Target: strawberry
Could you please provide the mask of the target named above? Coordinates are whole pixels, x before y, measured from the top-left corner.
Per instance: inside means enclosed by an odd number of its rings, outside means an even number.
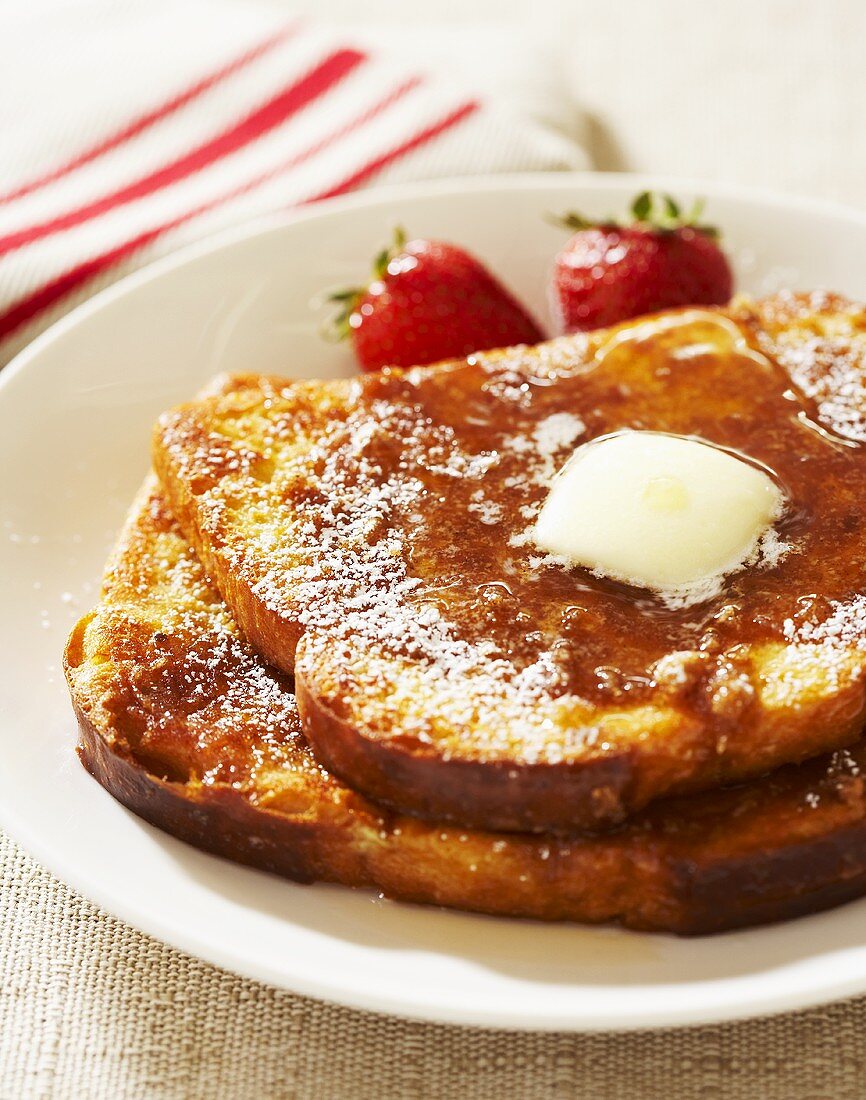
[[[407,242],[404,231],[397,229],[392,247],[381,252],[374,262],[372,281],[367,286],[341,291],[329,297],[341,307],[332,327],[338,338],[350,337],[359,363],[364,370],[375,370],[387,365],[406,367],[466,356],[474,351],[525,343],[538,343],[544,336],[535,321],[502,284],[471,254],[453,244],[422,239]]]
[[[732,294],[733,278],[727,258],[717,242],[717,230],[697,223],[703,206],[699,201],[686,216],[670,196],[644,192],[636,197],[631,209],[632,221],[624,225],[612,220],[594,223],[570,212],[559,223],[577,231],[555,258],[550,297],[554,314],[562,331],[587,330],[614,324],[638,315],[677,306],[727,303]]]

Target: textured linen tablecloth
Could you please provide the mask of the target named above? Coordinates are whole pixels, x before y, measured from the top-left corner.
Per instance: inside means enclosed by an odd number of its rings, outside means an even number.
[[[43,1098],[299,1098],[577,1098],[591,1100],[862,1100],[866,1095],[866,999],[772,1019],[656,1033],[592,1036],[491,1032],[402,1021],[326,1005],[235,977],[139,934],[85,901],[37,865],[12,840],[0,835],[0,1100]],[[689,0],[623,1],[605,6],[588,0],[540,0],[532,6],[532,23],[554,29],[563,43],[563,73],[592,117],[570,117],[574,137],[582,134],[598,167],[661,171],[777,186],[866,204],[866,65],[866,6],[859,0],[723,0],[711,8]],[[521,19],[525,0],[439,0],[434,8],[407,0],[365,0],[364,12],[390,26],[396,46],[422,36],[441,61],[450,57],[448,28],[486,20]],[[247,0],[256,13],[358,19],[358,0]],[[543,85],[508,81],[507,65],[500,91],[522,101],[537,96],[536,112],[562,131],[569,125],[566,99],[553,100]],[[438,18],[437,35],[412,35],[412,26]],[[0,165],[12,153],[0,147]],[[6,98],[6,112],[21,109]]]
[[[3,1100],[25,1098],[127,1098],[222,1100],[287,1097],[293,1100],[428,1100],[445,1097],[461,1100],[691,1100],[862,1100],[866,1093],[866,1006],[863,1000],[797,1015],[711,1027],[616,1036],[500,1032],[409,1022],[316,1002],[235,977],[133,931],[66,889],[7,840],[0,838],[0,913],[0,1009]]]
[[[397,1020],[313,1001],[238,978],[133,931],[69,890],[0,836],[0,911],[8,916],[0,924],[0,1009],[3,1100],[25,1098],[151,1098],[161,1100],[291,1097],[295,1100],[429,1100],[445,1096],[468,1100],[721,1100],[862,1100],[866,1094],[866,1002],[859,1001],[790,1016],[694,1029],[625,1035],[576,1035],[494,1032]]]

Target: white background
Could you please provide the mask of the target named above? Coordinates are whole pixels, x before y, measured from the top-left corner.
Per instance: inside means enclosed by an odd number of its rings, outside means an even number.
[[[866,3],[859,0],[593,0],[245,0],[251,4],[338,20],[349,28],[359,24],[414,29],[404,48],[424,52],[428,27],[457,28],[462,37],[480,24],[496,25],[496,43],[508,27],[516,47],[538,52],[543,81],[563,77],[555,108],[564,125],[581,125],[570,98],[587,112],[589,145],[597,168],[659,172],[754,184],[866,205]],[[554,63],[538,44],[546,38],[558,55]],[[479,47],[479,70],[490,64],[490,52]]]

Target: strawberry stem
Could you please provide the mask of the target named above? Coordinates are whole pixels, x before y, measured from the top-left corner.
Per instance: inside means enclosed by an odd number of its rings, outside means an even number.
[[[339,307],[333,316],[322,326],[321,333],[324,338],[336,342],[346,339],[351,333],[351,318],[360,300],[370,286],[369,285],[338,289],[327,295],[326,301]],[[376,254],[372,266],[372,281],[381,281],[386,277],[390,263],[403,249],[408,239],[405,229],[399,225],[394,228],[391,244],[382,249]]]
[[[350,320],[366,288],[360,287],[339,290],[327,295],[325,300],[338,306],[334,314],[323,323],[320,330],[322,337],[331,342],[340,342],[348,338],[351,331]]]
[[[696,199],[688,212],[684,214],[678,202],[670,194],[644,190],[636,196],[630,206],[630,217],[625,219],[606,218],[591,220],[572,210],[561,216],[549,216],[547,220],[560,227],[576,232],[589,228],[624,228],[635,225],[660,233],[672,232],[684,228],[690,228],[707,236],[715,238],[719,235],[718,228],[700,223],[705,203],[703,198]]]

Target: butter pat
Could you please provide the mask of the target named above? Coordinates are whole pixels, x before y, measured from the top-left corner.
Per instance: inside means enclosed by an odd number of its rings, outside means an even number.
[[[579,446],[556,477],[536,523],[532,539],[537,546],[606,577],[663,593],[699,592],[711,596],[718,578],[755,560],[760,541],[783,509],[783,494],[765,471],[722,449],[694,438],[647,431],[623,431]]]

